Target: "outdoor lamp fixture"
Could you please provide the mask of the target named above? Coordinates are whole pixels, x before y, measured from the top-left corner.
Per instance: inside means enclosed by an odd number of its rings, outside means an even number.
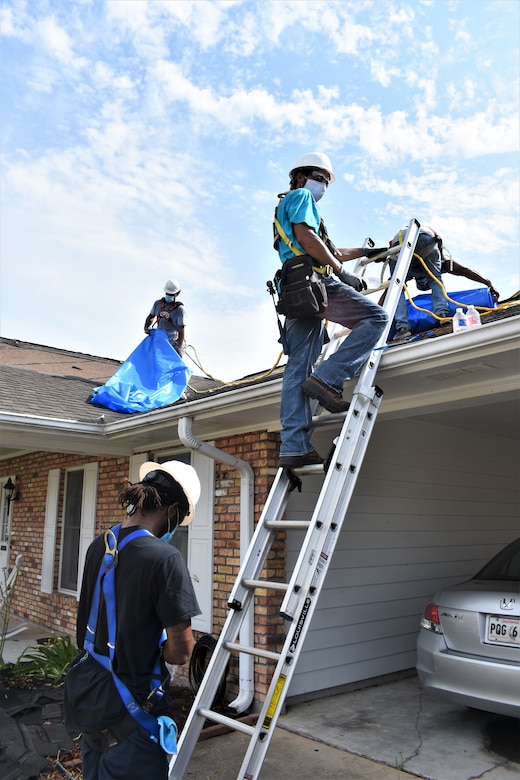
[[[12,501],[18,500],[20,496],[19,492],[16,487],[10,476],[3,487],[5,494],[8,507]]]

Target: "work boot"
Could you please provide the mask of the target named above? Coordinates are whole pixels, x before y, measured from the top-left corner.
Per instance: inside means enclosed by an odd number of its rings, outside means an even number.
[[[342,394],[337,392],[313,375],[310,375],[301,385],[303,392],[309,397],[318,401],[322,407],[333,413],[337,413],[346,412],[349,408],[350,404],[343,400]]]
[[[294,468],[312,465],[321,465],[325,461],[316,450],[312,450],[304,455],[290,456],[280,456],[279,463],[280,467],[287,468]]]
[[[408,338],[412,335],[410,330],[407,327],[403,326],[398,328],[392,339],[392,342],[396,342],[401,341]]]

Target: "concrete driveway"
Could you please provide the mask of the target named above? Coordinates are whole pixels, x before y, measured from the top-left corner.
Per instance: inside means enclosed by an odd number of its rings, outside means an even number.
[[[289,707],[280,718],[262,769],[261,780],[316,780],[321,777],[330,780],[402,780],[411,776],[434,780],[471,780],[482,777],[488,780],[520,780],[520,721],[458,706],[423,693],[414,675],[394,681]],[[232,780],[236,777],[247,749],[248,738],[238,731],[198,742],[185,777],[194,780]],[[28,623],[27,629],[6,642],[4,661],[15,661],[26,647],[35,646],[37,638],[50,635],[46,630]]]

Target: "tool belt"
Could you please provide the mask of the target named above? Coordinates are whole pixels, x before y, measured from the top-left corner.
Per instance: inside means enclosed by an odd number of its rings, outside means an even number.
[[[137,722],[128,714],[123,720],[99,731],[93,732],[83,732],[82,736],[90,747],[100,753],[104,753],[113,747],[123,742],[138,726]]]
[[[317,317],[323,319],[328,300],[324,276],[327,266],[320,266],[319,273],[313,264],[314,260],[310,255],[298,255],[286,260],[275,277],[275,281],[279,294],[279,301],[276,307],[278,313],[283,315],[290,319]]]

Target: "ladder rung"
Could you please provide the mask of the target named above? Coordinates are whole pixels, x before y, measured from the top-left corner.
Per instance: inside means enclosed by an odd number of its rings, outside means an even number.
[[[208,720],[228,726],[230,729],[242,732],[250,736],[254,735],[255,728],[241,721],[230,718],[224,715],[205,708],[200,708],[196,711],[198,715]]]
[[[253,589],[258,589],[263,588],[275,590],[281,590],[286,591],[288,587],[288,583],[281,582],[262,580],[247,579],[243,579],[241,584],[245,587]]]
[[[335,424],[339,421],[343,421],[348,412],[348,410],[344,412],[334,413],[329,413],[325,415],[314,416],[312,419],[312,428]],[[323,471],[323,465],[318,467]],[[316,468],[314,465],[312,468]]]
[[[301,521],[287,520],[283,521],[271,520],[265,520],[265,526],[270,529],[289,530],[305,530],[310,526],[310,521]]]
[[[297,467],[291,467],[291,471],[297,474],[324,474],[323,464],[312,464],[314,465],[309,465]]]
[[[228,650],[233,650],[247,654],[277,661],[280,659],[280,653],[278,653],[256,647],[251,647],[226,641],[223,646]]]

